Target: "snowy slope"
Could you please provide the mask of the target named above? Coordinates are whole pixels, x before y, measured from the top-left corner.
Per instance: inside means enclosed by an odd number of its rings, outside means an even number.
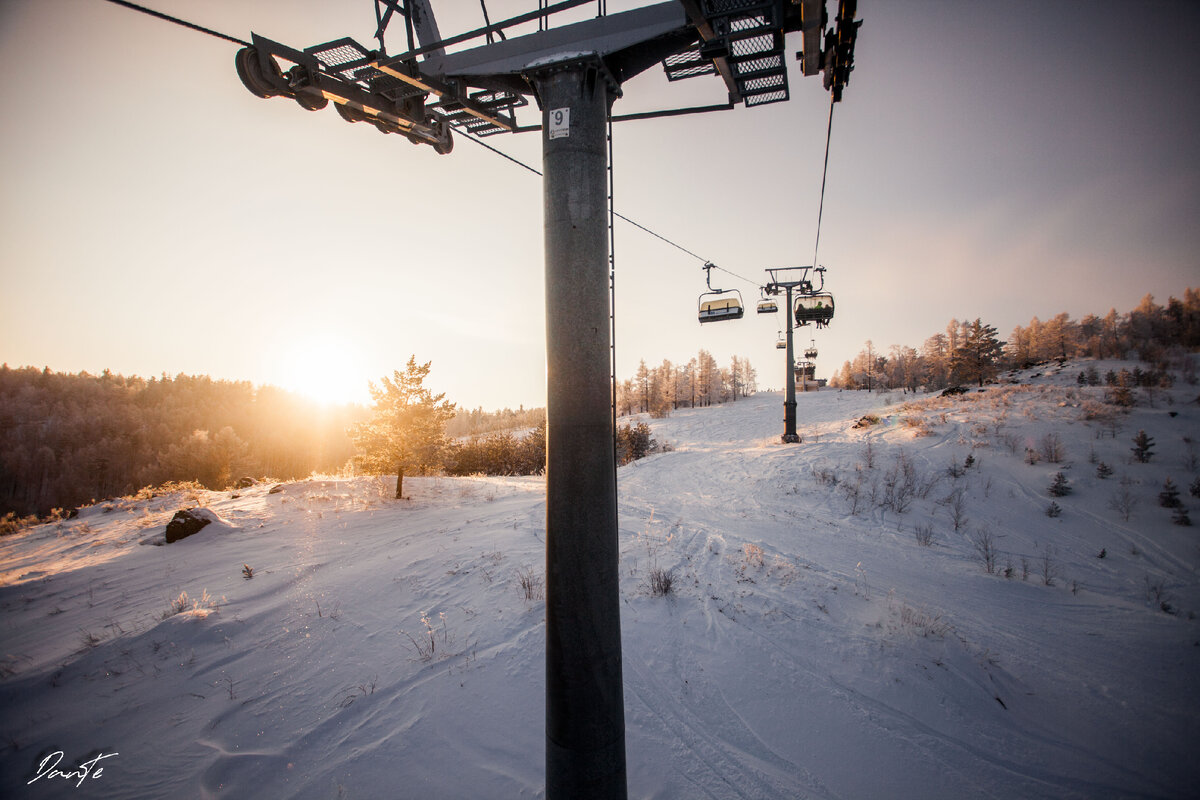
[[[802,445],[781,446],[782,397],[772,393],[648,422],[671,449],[620,469],[622,610],[630,796],[641,798],[1089,798],[1193,796],[1200,777],[1193,753],[1200,734],[1199,528],[1175,526],[1156,498],[1169,475],[1184,491],[1194,478],[1200,415],[1195,386],[1157,392],[1127,415],[1107,416],[1103,388],[1077,389],[1076,366],[954,398],[821,391],[798,397]],[[271,495],[267,483],[241,492],[114,501],[84,509],[79,517],[1,540],[0,795],[7,797],[539,797],[543,756],[543,604],[537,596],[544,546],[544,484],[540,478],[409,478],[409,500],[390,500],[388,478],[298,481]],[[155,547],[172,512],[200,501],[220,520],[182,543]],[[59,750],[61,771],[102,755],[87,778],[35,777],[44,758]],[[1150,463],[1129,463],[1131,437],[1142,427],[1157,440]],[[1063,462],[1027,464],[1025,448],[1041,449],[1048,434],[1058,435]],[[1072,487],[1051,519],[1047,486],[1059,470]],[[667,598],[651,593],[649,575],[670,569],[675,589]],[[1107,505],[1123,489],[1137,501],[1128,521]],[[997,558],[989,575],[977,545],[990,535]],[[1099,479],[1093,459],[1113,466],[1113,476]]]

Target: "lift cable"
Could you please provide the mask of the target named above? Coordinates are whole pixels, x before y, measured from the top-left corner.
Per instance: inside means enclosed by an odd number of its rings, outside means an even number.
[[[251,43],[243,40],[155,10],[124,0],[106,0],[108,2],[161,19],[186,28],[201,32],[220,39],[244,46],[250,46]]]
[[[818,264],[817,256],[819,245],[821,223],[823,214],[823,205],[825,193],[830,147],[831,132],[833,112],[835,101],[831,98],[828,118],[821,189],[813,257],[812,264],[815,268]]]
[[[651,235],[702,262],[708,263],[710,261],[672,240],[658,233],[628,217],[614,210],[612,215]],[[498,149],[488,144],[470,132],[460,131],[459,133],[469,140],[507,159],[538,176],[544,175],[541,171]],[[746,278],[714,264],[715,267],[753,285],[758,286],[759,284]]]

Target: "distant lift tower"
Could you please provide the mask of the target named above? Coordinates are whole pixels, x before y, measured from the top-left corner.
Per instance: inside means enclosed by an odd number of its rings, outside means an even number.
[[[796,399],[795,390],[798,371],[794,357],[793,320],[798,328],[813,322],[820,329],[832,320],[834,308],[832,295],[824,290],[824,267],[794,267],[772,268],[767,270],[770,279],[764,288],[764,292],[771,295],[786,294],[787,321],[785,339],[785,362],[786,384],[784,432],[781,438],[784,443],[800,443],[796,423]],[[820,277],[820,283],[815,287],[809,275],[814,272]]]
[[[835,27],[829,24],[824,0],[671,0],[624,12],[595,18],[551,29],[545,23],[552,14],[597,0],[567,0],[460,35],[441,37],[428,0],[375,0],[379,51],[369,50],[351,39],[340,39],[299,51],[255,34],[235,63],[244,85],[259,97],[289,97],[310,111],[334,103],[341,117],[450,153],[455,129],[479,136],[540,129],[542,133],[547,350],[546,798],[625,798],[626,780],[619,600],[616,478],[611,407],[608,248],[607,122],[773,103],[789,99],[785,34],[802,34],[801,71],[806,76],[821,75],[836,101],[849,78],[856,28],[854,0],[841,0]],[[728,104],[609,117],[624,82],[660,62],[670,80],[718,74],[728,92]],[[404,19],[407,51],[388,56],[383,39],[390,20]],[[541,111],[541,126],[520,127],[515,114],[532,96]],[[537,20],[539,31],[510,39],[502,31]],[[451,52],[452,48],[478,38],[487,43]]]

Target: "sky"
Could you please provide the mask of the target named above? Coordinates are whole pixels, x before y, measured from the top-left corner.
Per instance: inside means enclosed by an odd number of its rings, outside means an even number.
[[[461,136],[448,156],[281,98],[257,99],[239,83],[232,61],[238,46],[98,0],[0,0],[0,289],[0,362],[62,370],[152,375],[185,373],[284,386],[326,399],[367,401],[366,384],[403,367],[410,356],[433,363],[426,385],[462,406],[492,408],[545,405],[542,191],[538,177]],[[1192,2],[951,2],[944,0],[860,1],[856,68],[834,113],[819,252],[838,311],[829,329],[798,331],[800,344],[818,347],[818,375],[828,376],[864,346],[919,345],[951,320],[981,318],[1004,336],[1033,317],[1128,311],[1147,293],[1162,303],[1200,281],[1200,69],[1193,56],[1200,4]],[[762,388],[782,386],[781,313],[701,326],[695,317],[707,258],[730,272],[713,272],[713,286],[739,289],[752,305],[769,267],[812,265],[829,101],[818,78],[804,79],[790,58],[791,101],[718,113],[618,124],[614,136],[615,208],[695,255],[618,221],[616,247],[617,377],[631,378],[639,363],[685,362],[703,348],[725,365],[735,355],[750,358]],[[372,46],[373,3],[306,0],[148,0],[145,4],[245,40],[251,31],[300,48],[347,36]],[[670,84],[656,67],[625,83],[614,114],[724,102],[724,85],[711,76]],[[434,2],[441,32],[447,37],[482,25],[478,3]],[[540,166],[540,134],[492,136],[486,142],[533,166]],[[533,0],[489,1],[492,21],[536,9]],[[609,14],[651,3],[610,1]],[[594,14],[591,6],[559,17],[558,24]]]

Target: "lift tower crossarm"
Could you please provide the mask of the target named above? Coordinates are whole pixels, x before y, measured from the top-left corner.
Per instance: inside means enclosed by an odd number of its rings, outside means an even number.
[[[705,43],[716,40],[717,36],[712,26],[700,8],[698,0],[678,0],[684,8],[688,17]],[[735,78],[725,55],[721,55],[713,59],[714,67],[726,85],[731,103],[736,103],[742,100]],[[700,46],[702,53],[704,45]]]
[[[677,1],[667,2],[571,24],[453,53],[422,63],[421,71],[426,74],[434,74],[445,80],[459,80],[469,85],[500,89],[520,93],[530,93],[531,87],[525,76],[533,65],[568,59],[573,54],[595,53],[618,82],[623,82],[695,40],[695,32]]]

